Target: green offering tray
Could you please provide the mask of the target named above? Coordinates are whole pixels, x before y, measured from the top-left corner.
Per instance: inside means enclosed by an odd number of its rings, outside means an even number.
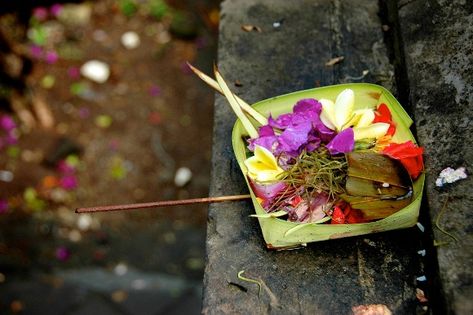
[[[299,223],[283,220],[266,213],[259,203],[249,184],[247,177],[247,169],[244,163],[246,156],[246,148],[247,144],[243,139],[247,134],[240,120],[237,120],[233,128],[232,141],[234,152],[251,194],[256,215],[257,214],[263,237],[267,247],[271,249],[283,249],[304,246],[308,243],[332,239],[355,236],[411,227],[417,223],[422,197],[425,174],[421,174],[413,183],[413,196],[412,201],[409,205],[397,212],[381,220],[367,223],[345,224]],[[390,109],[393,120],[396,124],[396,131],[391,141],[401,143],[410,140],[416,142],[409,128],[413,122],[403,108],[391,93],[381,86],[364,83],[354,83],[329,86],[294,92],[289,94],[278,96],[258,102],[251,106],[267,117],[271,115],[276,117],[282,114],[291,112],[295,103],[303,98],[328,99],[334,100],[339,93],[348,88],[353,90],[355,94],[355,109],[366,108],[376,108],[378,104],[385,103]]]

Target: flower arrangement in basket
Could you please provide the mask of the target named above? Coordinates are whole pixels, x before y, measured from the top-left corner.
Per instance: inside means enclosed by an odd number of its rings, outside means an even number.
[[[251,106],[232,93],[219,72],[215,69],[216,82],[192,66],[192,70],[202,79],[225,96],[238,118],[233,128],[232,142],[235,155],[249,188],[255,210],[253,217],[258,218],[264,239],[268,248],[282,249],[300,246],[310,242],[372,233],[410,227],[417,223],[424,182],[422,148],[417,146],[409,128],[412,123],[411,119],[390,92],[378,85],[362,83],[336,85],[295,92],[261,101]]]

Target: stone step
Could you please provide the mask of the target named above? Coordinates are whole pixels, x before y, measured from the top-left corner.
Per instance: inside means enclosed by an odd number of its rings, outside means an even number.
[[[384,304],[395,314],[413,314],[418,307],[416,296],[416,278],[424,273],[416,252],[421,248],[419,232],[416,228],[310,244],[306,249],[279,252],[266,250],[257,220],[248,216],[253,212],[250,201],[210,205],[207,238],[207,262],[205,274],[203,312],[207,314],[235,313],[240,314],[266,313],[277,314],[349,314],[354,306],[370,304]],[[250,103],[293,91],[328,85],[351,82],[368,82],[380,84],[395,92],[394,68],[389,59],[377,2],[365,0],[355,2],[322,0],[298,2],[279,0],[270,1],[252,0],[233,1],[227,0],[222,3],[219,43],[219,67],[228,83],[239,81],[241,86],[232,88],[240,97]],[[231,131],[236,118],[224,98],[216,96],[212,168],[210,193],[215,196],[247,193],[246,185],[234,157],[231,144]],[[248,277],[261,279],[268,287],[258,296],[258,286],[238,280],[237,275],[242,269]],[[330,67],[324,64],[338,55],[345,57],[342,62]],[[241,29],[242,25],[256,25],[255,31],[246,32]],[[229,282],[241,284],[244,288],[233,285]]]

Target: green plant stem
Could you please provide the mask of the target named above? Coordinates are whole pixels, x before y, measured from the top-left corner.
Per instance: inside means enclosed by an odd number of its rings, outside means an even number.
[[[437,216],[435,221],[435,225],[437,229],[451,238],[456,242],[458,242],[458,238],[451,233],[447,231],[443,228],[440,225],[440,220],[444,213],[447,208],[447,204],[449,200],[449,199],[448,195],[442,207]],[[440,242],[434,240],[434,246],[439,246],[446,245],[450,242],[444,242],[446,241]]]

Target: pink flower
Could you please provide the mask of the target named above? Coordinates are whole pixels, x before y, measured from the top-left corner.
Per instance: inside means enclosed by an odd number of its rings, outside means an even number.
[[[347,128],[342,131],[335,136],[326,146],[329,151],[331,155],[335,155],[343,153],[347,153],[353,151],[354,147],[354,132],[352,128]]]
[[[7,212],[8,210],[8,201],[3,199],[0,199],[0,214],[3,214]]]
[[[79,117],[83,119],[85,119],[89,117],[90,115],[90,110],[88,108],[84,107],[83,107],[79,109]]]
[[[2,115],[4,116],[0,116],[0,128],[1,128],[7,131],[10,131],[16,128],[16,124],[14,120],[10,116],[6,115]]]
[[[30,53],[32,57],[32,58],[37,59],[41,59],[44,53],[44,51],[42,47],[37,45],[31,45],[30,48]]]
[[[66,190],[73,190],[78,187],[76,177],[73,175],[64,175],[60,180],[60,186]]]
[[[54,51],[48,51],[47,53],[46,51],[45,59],[46,63],[51,64],[53,64],[57,62],[59,58],[58,54]]]
[[[155,85],[152,85],[149,89],[149,94],[152,96],[159,96],[161,94],[161,90],[159,86]]]
[[[61,261],[65,261],[69,259],[71,254],[68,248],[64,246],[61,246],[56,249],[56,253],[55,254],[57,259]]]
[[[57,167],[58,171],[64,174],[72,174],[75,172],[75,168],[69,164],[64,160],[60,160],[62,161],[59,161]]]
[[[68,75],[70,78],[75,80],[80,78],[80,69],[77,67],[71,66],[73,67],[69,67],[68,71]]]
[[[62,10],[62,5],[58,3],[55,4],[50,7],[50,12],[52,16],[57,17],[60,13]]]
[[[17,143],[18,141],[17,135],[12,132],[9,132],[4,139],[6,144],[8,145],[12,145]]]
[[[33,9],[33,17],[37,19],[39,21],[43,21],[47,19],[48,15],[48,10],[44,7],[37,7]]]

